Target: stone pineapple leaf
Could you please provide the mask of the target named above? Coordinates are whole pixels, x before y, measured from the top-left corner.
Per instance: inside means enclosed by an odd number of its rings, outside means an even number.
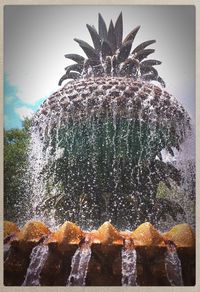
[[[112,56],[112,50],[110,45],[105,39],[102,43],[101,51],[103,59],[104,58],[107,56]]]
[[[132,44],[134,40],[137,33],[140,28],[140,26],[138,26],[130,32],[123,41],[123,44],[129,41],[131,41]]]
[[[115,32],[116,40],[117,48],[120,48],[122,43],[123,33],[123,23],[122,12],[121,12],[115,24]]]
[[[130,41],[124,42],[123,43],[121,47],[117,56],[117,60],[119,64],[120,63],[126,60],[128,57],[130,53],[132,45],[132,40],[128,40]]]
[[[131,71],[132,73],[134,67],[138,68],[139,67],[139,63],[136,63],[135,60],[134,60],[130,58],[126,59],[121,65],[120,72],[121,74],[124,71],[127,75],[127,73],[131,74]]]
[[[144,69],[148,70],[146,71],[147,72],[142,75],[143,80],[149,81],[150,80],[157,80],[158,78],[158,74],[157,70],[153,67],[148,67]]]
[[[130,55],[132,44],[140,27],[139,25],[129,33],[122,42],[123,32],[123,24],[122,13],[119,15],[114,27],[113,21],[111,19],[108,30],[104,20],[99,12],[98,27],[99,25],[99,32],[94,28],[96,27],[87,24],[87,27],[91,36],[94,46],[94,48],[84,41],[79,39],[74,39],[80,46],[86,54],[87,58],[85,58],[75,54],[66,55],[67,58],[70,58],[76,62],[83,65],[82,72],[77,71],[84,74],[80,74],[80,78],[82,77],[101,76],[110,75],[118,77],[123,76],[136,79],[141,76],[143,80],[152,81],[150,80],[155,80],[161,83],[162,86],[166,86],[164,82],[153,68],[147,72],[142,68],[146,66],[152,67],[161,63],[160,61],[147,60],[143,63],[142,61],[155,51],[154,49],[145,49],[146,47],[155,42],[155,40],[150,40],[142,43],[134,49]],[[130,58],[134,61],[125,64],[121,64]],[[111,61],[105,61],[107,56],[111,57]],[[97,62],[96,65],[93,61]]]
[[[80,73],[81,73],[81,72],[83,69],[83,65],[81,64],[73,64],[71,65],[70,65],[65,68],[66,72],[67,73],[71,71],[76,71]]]
[[[156,42],[156,40],[148,40],[150,41],[146,41],[137,46],[132,52],[132,54],[134,54],[142,50],[143,50],[148,46]]]
[[[141,68],[140,69],[142,74],[152,74],[152,73],[158,76],[158,72],[157,71],[154,67],[150,66],[141,66]]]
[[[166,85],[163,79],[159,76],[157,80],[163,87],[166,87]]]
[[[105,71],[107,75],[110,75],[111,71],[111,57],[110,56],[106,56],[105,63]]]
[[[153,49],[145,49],[143,50],[142,50],[136,53],[134,57],[136,57],[134,58],[138,60],[141,61],[146,58],[149,57],[147,56],[155,52],[155,50]]]
[[[86,24],[88,25],[86,25],[88,29],[94,45],[94,47],[97,53],[99,53],[101,49],[101,39],[95,28],[93,26]]]
[[[111,19],[108,31],[108,41],[111,46],[112,50],[112,54],[113,53],[115,52],[117,48],[116,40],[115,29],[112,21]]]
[[[107,28],[104,20],[100,13],[99,14],[98,25],[99,31],[99,35],[102,40],[107,40]]]
[[[148,60],[144,60],[146,61],[141,62],[141,66],[145,66],[143,67],[147,66],[151,66],[160,65],[161,63],[161,61],[150,59]]]
[[[71,59],[72,60],[76,62],[76,63],[83,64],[85,60],[86,59],[82,56],[77,54],[65,54],[65,58]]]
[[[77,72],[70,72],[65,74],[64,74],[59,81],[58,85],[60,86],[64,80],[69,79],[76,79],[80,78],[80,74]]]
[[[143,80],[149,81],[152,80],[158,81],[164,88],[165,86],[164,80],[162,83],[162,80],[158,74],[158,72],[154,67],[146,66],[147,67],[143,67],[139,70],[141,70]]]
[[[93,59],[98,59],[98,55],[93,47],[92,47],[86,42],[76,38],[73,40],[76,41],[83,50],[84,51],[88,58]]]

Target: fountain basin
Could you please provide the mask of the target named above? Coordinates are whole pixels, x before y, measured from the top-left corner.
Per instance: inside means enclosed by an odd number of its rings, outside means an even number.
[[[147,222],[141,225],[134,231],[118,231],[110,222],[105,222],[97,231],[85,232],[73,223],[67,221],[56,231],[51,233],[49,229],[43,224],[34,224],[30,223],[26,224],[18,234],[17,238],[10,238],[10,253],[4,264],[4,284],[7,286],[19,286],[23,283],[30,261],[30,255],[33,248],[39,244],[48,245],[48,255],[40,274],[40,285],[45,286],[65,286],[71,270],[71,264],[73,256],[80,245],[80,239],[84,236],[88,238],[91,249],[91,258],[88,265],[86,281],[86,286],[121,286],[122,272],[122,259],[121,254],[124,238],[134,238],[135,248],[137,255],[137,284],[140,286],[171,286],[166,274],[165,265],[165,257],[167,250],[165,243],[166,239],[175,239],[177,247],[177,253],[181,261],[184,286],[190,286],[195,285],[195,236],[190,226],[185,224],[175,226],[170,230],[162,234],[152,225]],[[184,238],[180,234],[186,234],[187,231],[191,236],[187,238],[187,246]],[[50,236],[42,241],[43,235]],[[46,231],[41,233],[39,239],[38,235],[41,230]],[[26,233],[26,237],[21,235]]]

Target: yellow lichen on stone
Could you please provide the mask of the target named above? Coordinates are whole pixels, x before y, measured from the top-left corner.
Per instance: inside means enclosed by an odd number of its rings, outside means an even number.
[[[18,235],[17,238],[19,241],[27,241],[38,240],[44,235],[48,235],[50,232],[49,228],[43,223],[39,221],[28,221],[21,230]]]
[[[166,239],[172,240],[178,247],[193,247],[195,244],[195,236],[193,231],[189,224],[188,224],[184,223],[186,224],[181,224],[175,225],[172,229],[167,232],[163,233],[163,237]]]
[[[13,233],[19,232],[19,229],[15,223],[8,221],[4,221],[4,238],[5,238]]]
[[[108,221],[101,225],[97,231],[99,235],[100,242],[104,244],[111,244],[116,241],[120,241],[122,238],[117,230],[117,229]]]
[[[151,223],[147,222],[141,224],[136,230],[132,232],[131,236],[134,240],[135,245],[148,246],[153,246],[160,245],[163,241],[163,239],[161,235],[154,227]]]
[[[69,221],[66,221],[59,229],[59,230],[55,232],[52,239],[54,239],[59,243],[69,243],[73,242],[75,243],[79,242],[80,239],[83,235],[83,231],[75,224]]]

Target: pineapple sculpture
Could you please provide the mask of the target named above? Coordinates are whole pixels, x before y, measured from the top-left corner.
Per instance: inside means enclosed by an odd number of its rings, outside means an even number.
[[[94,26],[87,25],[94,47],[79,39],[74,39],[84,51],[85,57],[75,54],[68,54],[64,56],[75,62],[67,67],[59,82],[61,86],[67,79],[67,83],[44,102],[35,116],[33,124],[43,146],[43,151],[48,154],[48,162],[43,165],[42,172],[44,176],[47,197],[42,203],[42,208],[55,208],[58,218],[62,213],[63,218],[76,222],[81,226],[85,224],[101,224],[106,220],[110,220],[119,228],[124,228],[128,224],[133,227],[147,220],[154,224],[162,217],[169,215],[176,219],[176,213],[183,213],[182,207],[165,199],[156,199],[156,194],[159,183],[164,182],[170,189],[172,180],[179,184],[181,179],[180,174],[174,165],[162,161],[161,151],[164,149],[174,156],[174,149],[180,150],[180,145],[185,139],[190,128],[190,119],[187,113],[174,97],[165,90],[165,84],[155,67],[162,62],[149,58],[150,54],[154,53],[154,49],[149,48],[156,40],[145,41],[133,49],[133,43],[140,26],[136,27],[123,40],[123,24],[121,12],[115,24],[111,20],[108,29],[100,13],[98,23],[98,33]],[[51,195],[51,188],[54,188],[54,195]]]

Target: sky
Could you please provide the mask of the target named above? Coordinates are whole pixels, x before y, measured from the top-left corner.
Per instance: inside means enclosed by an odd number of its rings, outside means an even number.
[[[80,38],[92,44],[89,33],[86,27],[86,23],[91,24],[98,28],[98,13],[100,12],[108,25],[111,18],[115,22],[121,10],[123,15],[124,38],[135,26],[142,25],[135,39],[133,47],[147,40],[155,39],[157,43],[150,46],[156,50],[151,58],[161,60],[162,64],[157,67],[160,76],[165,80],[167,91],[174,95],[189,113],[194,124],[195,117],[195,6],[153,6],[144,5],[118,6],[79,6],[57,5],[34,6],[6,5],[4,9],[4,128],[9,129],[15,127],[21,127],[24,117],[29,117],[37,110],[39,106],[50,94],[59,89],[58,82],[61,76],[65,73],[64,68],[71,62],[64,58],[64,54],[71,53],[84,54],[73,38]]]

